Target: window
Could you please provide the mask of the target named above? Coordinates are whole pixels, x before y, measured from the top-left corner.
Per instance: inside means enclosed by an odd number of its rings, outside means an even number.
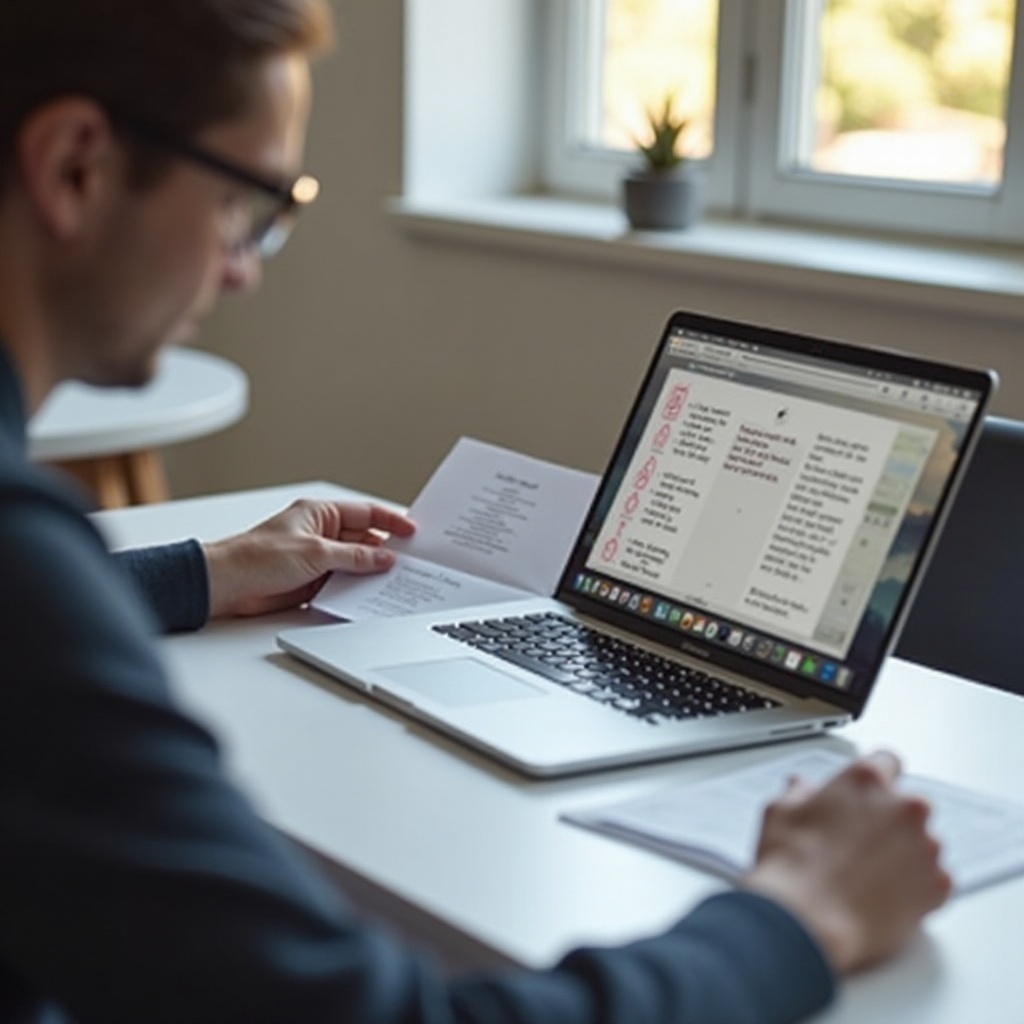
[[[689,119],[683,142],[687,154],[706,165],[709,204],[716,209],[738,215],[798,219],[989,240],[1024,239],[1024,139],[1016,129],[1024,109],[1024,61],[1015,0],[560,0],[553,2],[549,85],[554,95],[546,147],[546,178],[551,187],[564,191],[611,196],[634,157],[630,150],[644,131],[645,111],[671,97],[677,112]]]

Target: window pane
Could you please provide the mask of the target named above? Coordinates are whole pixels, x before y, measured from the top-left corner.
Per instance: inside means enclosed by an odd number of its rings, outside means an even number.
[[[647,110],[663,107],[666,96],[672,95],[675,113],[690,119],[679,146],[687,156],[706,157],[711,153],[715,95],[718,0],[608,0],[596,6],[605,12],[600,38],[604,45],[598,62],[600,115],[596,120],[598,137],[587,140],[605,148],[633,149],[637,139],[646,141]]]
[[[804,21],[811,39],[810,67],[818,73],[804,76],[808,94],[802,98],[797,163],[816,172],[890,179],[995,187],[1002,180],[1015,0],[811,0],[812,12]]]

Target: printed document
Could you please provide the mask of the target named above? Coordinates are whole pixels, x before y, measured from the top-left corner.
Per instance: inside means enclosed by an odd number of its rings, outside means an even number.
[[[333,575],[313,602],[314,607],[347,620],[438,611],[540,595],[552,596],[595,493],[599,477],[467,438],[461,438],[435,472],[408,512],[418,529],[411,538],[388,541],[398,557],[395,567],[385,574],[370,576]]]
[[[615,804],[563,814],[564,820],[651,848],[734,881],[753,864],[763,811],[768,802],[783,792],[789,779],[795,775],[815,784],[826,781],[850,761],[847,757],[820,748],[796,750],[766,763]],[[897,784],[902,790],[922,796],[933,807],[928,826],[942,846],[942,864],[951,875],[957,895],[1024,873],[1024,806],[922,776],[904,775]]]

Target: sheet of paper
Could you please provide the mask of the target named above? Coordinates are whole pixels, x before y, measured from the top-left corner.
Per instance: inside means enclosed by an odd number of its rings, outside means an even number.
[[[599,479],[595,475],[561,466],[465,437],[459,440],[415,500],[408,513],[418,525],[414,537],[396,543],[395,548],[425,560],[547,596],[553,593],[593,497]]]
[[[613,805],[564,814],[564,820],[636,842],[733,880],[753,862],[764,807],[795,774],[815,783],[825,781],[849,761],[846,757],[816,748],[795,751],[753,767]],[[905,774],[899,785],[906,791],[923,796],[933,806],[929,826],[942,845],[943,864],[950,873],[957,893],[967,892],[1024,872],[1024,806],[924,777]]]
[[[317,597],[314,606],[346,620],[355,621],[376,616],[391,616],[456,609],[472,605],[493,603],[531,596],[529,592],[441,566],[399,553],[397,562],[393,569],[384,574],[365,577],[357,577],[334,574]]]
[[[594,495],[599,480],[595,475],[561,466],[467,438],[460,438],[408,510],[418,529],[412,538],[390,542],[400,558],[396,568],[383,576],[359,577],[335,574],[313,602],[316,608],[347,619],[443,610],[534,595],[552,595]]]

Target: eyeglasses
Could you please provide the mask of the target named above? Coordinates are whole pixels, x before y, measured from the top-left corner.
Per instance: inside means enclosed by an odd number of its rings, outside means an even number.
[[[271,181],[175,135],[159,125],[118,114],[111,117],[114,125],[144,144],[165,150],[249,186],[252,191],[246,202],[232,208],[228,227],[229,245],[232,249],[255,252],[265,261],[280,252],[292,232],[299,210],[315,201],[320,189],[318,179],[304,173],[285,185]]]

